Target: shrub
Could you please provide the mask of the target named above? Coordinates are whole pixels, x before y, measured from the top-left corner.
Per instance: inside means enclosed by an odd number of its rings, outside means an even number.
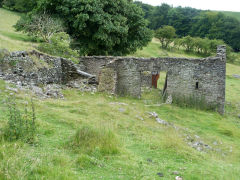
[[[106,155],[117,154],[119,151],[119,142],[116,137],[114,133],[111,130],[107,129],[99,128],[99,129],[91,127],[92,126],[85,126],[79,129],[78,129],[75,135],[70,142],[71,146],[75,151],[90,154],[95,154],[99,151],[101,155]]]
[[[55,34],[59,32],[63,32],[65,28],[61,19],[53,17],[45,12],[41,14],[37,14],[30,16],[31,15],[23,16],[22,16],[20,20],[14,26],[17,31],[21,31],[28,34],[28,35],[33,37],[36,38],[40,38],[45,42],[50,42],[51,37]]]
[[[69,35],[64,32],[60,32],[55,34],[51,37],[49,42],[43,43],[39,45],[38,50],[42,51],[43,52],[51,55],[64,57],[67,58],[73,58],[78,56],[78,55],[77,51],[72,50],[70,47],[70,39]]]
[[[33,101],[31,99],[31,111],[29,111],[27,105],[26,105],[24,113],[23,113],[18,109],[15,98],[14,96],[8,99],[8,122],[7,126],[3,129],[3,135],[5,140],[11,141],[22,140],[25,142],[29,143],[33,143],[35,138],[36,131],[36,127],[35,122],[36,121],[35,108]]]
[[[0,0],[0,8],[2,4],[5,8],[12,10],[20,12],[27,12],[31,11],[35,6],[36,8],[37,2],[37,0]]]
[[[176,36],[176,32],[175,34],[176,30],[175,31],[174,27],[170,26],[165,26],[161,28],[160,27],[157,31],[156,29],[155,36],[158,40],[159,38],[159,40],[161,44],[162,48],[168,48],[169,44],[174,41],[174,37]]]

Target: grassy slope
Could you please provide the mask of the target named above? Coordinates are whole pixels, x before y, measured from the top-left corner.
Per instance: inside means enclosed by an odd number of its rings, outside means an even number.
[[[31,42],[31,38],[30,38],[27,36],[17,32],[16,33],[13,27],[12,27],[16,22],[19,18],[19,14],[13,13],[15,12],[10,12],[1,8],[0,9],[0,48],[5,48],[11,51],[28,50],[34,48],[31,46],[35,45]]]
[[[240,22],[240,12],[235,12],[227,11],[223,11],[221,12],[228,16],[233,17],[239,20]]]
[[[85,93],[70,89],[64,91],[65,100],[35,100],[37,115],[38,133],[36,144],[30,145],[19,142],[0,142],[0,179],[159,179],[158,173],[164,173],[163,179],[174,179],[176,175],[172,175],[172,171],[177,171],[186,179],[238,179],[240,175],[240,124],[237,116],[240,112],[235,106],[240,106],[240,80],[232,78],[232,74],[240,74],[240,66],[227,64],[227,100],[226,115],[222,116],[214,112],[207,112],[168,105],[164,105],[160,107],[146,107],[145,104],[155,104],[161,102],[161,98],[157,95],[158,91],[146,92],[141,100],[129,98],[115,97],[99,93],[95,94]],[[68,143],[78,128],[87,125],[98,127],[104,127],[113,130],[121,144],[119,154],[104,156],[96,152],[92,154],[78,153],[68,147]],[[199,135],[207,143],[217,149],[223,150],[206,153],[201,153],[189,147],[183,140],[184,134]],[[149,46],[137,52],[135,56],[187,56],[182,53],[165,51],[160,50],[157,42],[153,41]],[[157,112],[161,118],[183,128],[179,131],[161,125],[147,115],[149,111]],[[0,127],[4,127],[7,122],[6,106],[1,102],[0,109]],[[18,49],[20,44],[24,42],[14,40],[5,35],[0,35],[7,39],[5,46]],[[4,102],[8,93],[4,91],[7,84],[0,80],[0,101]],[[28,99],[24,93],[18,93],[18,103],[23,104],[24,100]],[[125,102],[127,106],[109,104],[112,102]],[[4,10],[0,11],[6,13],[6,17],[16,15]],[[11,25],[7,27],[1,26],[7,32]],[[218,141],[218,145],[213,145],[214,141]],[[139,116],[145,120],[139,120]]]

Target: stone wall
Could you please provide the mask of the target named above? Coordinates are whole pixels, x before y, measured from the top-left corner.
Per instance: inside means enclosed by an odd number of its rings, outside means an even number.
[[[4,57],[0,57],[0,76],[7,80],[9,79],[17,83],[38,85],[39,84],[65,84],[72,80],[84,78],[94,78],[93,74],[99,78],[99,90],[122,95],[128,95],[136,97],[141,97],[141,87],[146,86],[151,88],[151,74],[146,75],[146,72],[159,72],[163,71],[167,72],[167,85],[166,92],[171,95],[182,97],[183,96],[192,96],[200,98],[204,97],[208,104],[217,104],[219,113],[224,113],[225,93],[226,56],[226,46],[219,46],[217,50],[217,55],[218,56],[200,59],[174,58],[145,58],[123,57],[80,57],[78,65],[66,59],[58,57],[53,57],[36,51],[7,53]]]
[[[50,56],[36,51],[29,51],[31,52],[24,51],[16,52],[10,53],[0,59],[0,75],[6,80],[10,80],[15,83],[20,83],[24,85],[30,84],[35,85],[58,84],[65,84],[70,81],[83,78],[85,77],[79,73],[80,71],[79,65],[75,64],[71,61],[63,58]]]
[[[81,57],[79,58],[80,62],[79,64],[81,64],[83,68],[82,70],[89,73],[90,74],[96,75],[97,79],[98,79],[98,78],[101,68],[102,67],[106,65],[110,62],[118,58],[116,57],[112,57],[108,56],[110,57],[102,56],[84,56],[86,57]]]
[[[143,80],[143,76],[141,74],[146,71],[152,71],[150,72],[161,71],[165,71],[168,73],[167,82],[167,87],[166,92],[169,94],[180,97],[185,96],[192,96],[200,99],[204,98],[209,105],[216,105],[220,113],[224,114],[225,92],[225,85],[226,63],[226,46],[219,46],[217,52],[217,57],[212,57],[200,59],[174,58],[143,58],[121,57],[116,57],[113,61],[106,65],[106,68],[111,69],[116,72],[117,76],[116,89],[116,93],[120,95],[128,95],[136,97],[141,97],[141,88]],[[105,61],[109,60],[107,56]],[[100,76],[100,84],[102,80]]]

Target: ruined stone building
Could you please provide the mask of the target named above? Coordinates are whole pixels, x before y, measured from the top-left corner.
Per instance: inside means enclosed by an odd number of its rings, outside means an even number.
[[[204,98],[207,104],[216,106],[217,110],[222,114],[224,113],[225,95],[226,58],[226,46],[218,46],[217,51],[217,56],[200,59],[178,58],[144,58],[122,57],[82,57],[81,61],[85,66],[85,70],[91,74],[94,74],[98,76],[99,84],[99,91],[105,91],[120,95],[128,95],[136,97],[141,97],[141,88],[144,86],[152,86],[152,74],[146,74],[146,72],[159,72],[163,71],[167,72],[166,83],[165,81],[164,92],[169,95],[173,95],[174,97],[191,96],[200,99]]]
[[[159,72],[163,71],[168,72],[163,90],[165,94],[172,95],[173,97],[189,97],[204,98],[208,105],[215,105],[220,113],[224,114],[225,91],[226,57],[226,46],[219,46],[217,50],[217,56],[200,59],[178,58],[146,58],[124,57],[107,57],[103,56],[83,57],[79,58],[79,64],[75,64],[67,59],[57,57],[53,57],[35,51],[27,52],[17,52],[6,55],[1,61],[0,72],[0,76],[7,80],[11,79],[14,82],[22,84],[40,85],[45,84],[66,84],[70,81],[86,78],[95,78],[98,83],[98,90],[119,95],[126,95],[141,98],[141,88],[145,86],[151,87],[154,83],[156,87],[156,79]]]

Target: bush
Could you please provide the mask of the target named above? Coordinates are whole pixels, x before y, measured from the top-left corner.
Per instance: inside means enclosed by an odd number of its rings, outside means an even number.
[[[82,55],[113,55],[117,56],[130,54],[147,45],[152,39],[152,32],[147,27],[147,21],[144,19],[142,9],[135,5],[132,0],[65,0],[40,0],[36,9],[37,13],[47,12],[51,12],[51,15],[62,19],[67,27],[67,32],[75,41],[74,46],[80,51]]]
[[[73,58],[78,56],[78,55],[77,51],[72,50],[70,47],[70,39],[69,35],[64,32],[60,32],[55,34],[51,37],[49,42],[47,43],[43,43],[39,45],[38,50],[42,51],[43,52],[51,55],[64,57],[67,58]]]
[[[168,48],[169,44],[174,41],[174,37],[176,36],[176,32],[175,34],[176,30],[175,31],[174,27],[170,26],[165,26],[161,28],[160,27],[157,31],[156,29],[155,36],[158,40],[159,38],[159,40],[161,44],[162,48]]]
[[[21,140],[28,143],[33,143],[35,138],[36,131],[36,127],[35,122],[36,121],[35,108],[33,101],[31,99],[31,111],[29,111],[27,105],[23,114],[17,107],[15,97],[10,97],[8,100],[8,122],[7,126],[3,129],[3,132],[4,140],[12,141]]]
[[[2,4],[5,8],[12,10],[20,12],[27,12],[31,11],[35,6],[36,8],[37,2],[36,0],[0,0],[0,8]]]
[[[21,31],[28,34],[28,35],[33,37],[36,38],[41,38],[41,40],[45,42],[49,42],[52,36],[57,33],[62,32],[63,32],[65,28],[64,27],[62,20],[61,20],[58,18],[53,17],[45,12],[41,14],[30,15],[24,16],[23,15],[14,27],[17,31]]]
[[[119,142],[116,137],[114,133],[111,130],[107,129],[101,129],[103,128],[97,129],[89,126],[85,126],[79,129],[78,129],[75,135],[72,139],[70,143],[71,146],[75,151],[90,154],[94,154],[100,152],[101,155],[105,155],[116,154],[119,152]]]

